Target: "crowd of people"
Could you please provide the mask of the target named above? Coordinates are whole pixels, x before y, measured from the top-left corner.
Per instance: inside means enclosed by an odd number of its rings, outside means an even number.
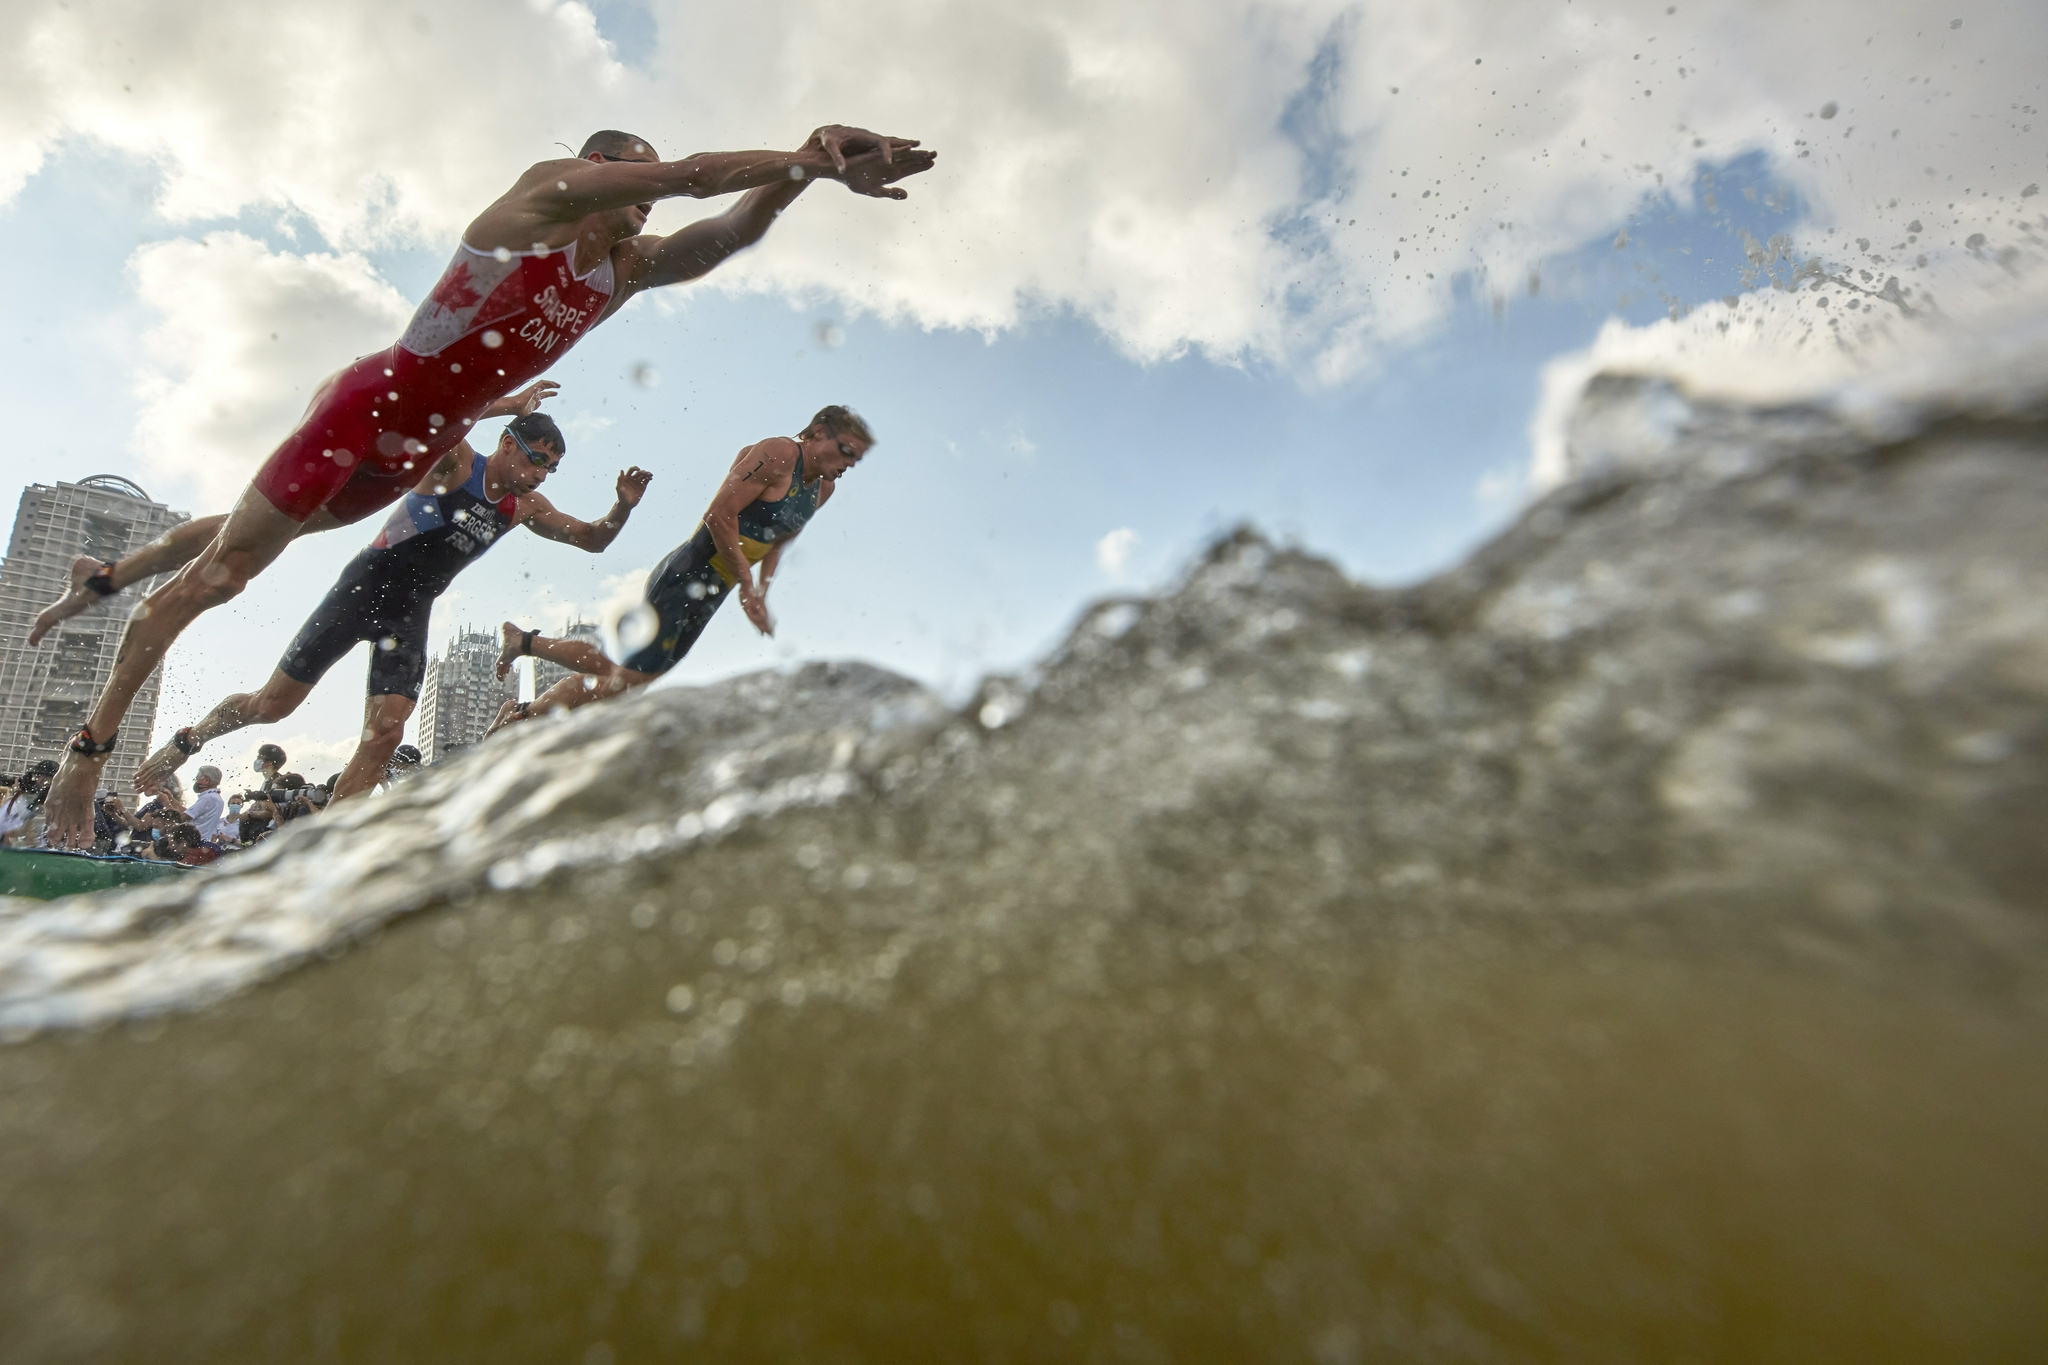
[[[169,773],[157,781],[132,812],[117,791],[99,793],[93,803],[93,853],[199,866],[210,864],[223,855],[256,844],[293,821],[325,810],[341,780],[339,772],[316,784],[285,767],[290,758],[280,745],[268,742],[257,749],[255,785],[228,791],[220,768],[203,764],[193,774],[189,799],[178,776]],[[40,760],[17,777],[0,775],[0,847],[34,847],[42,844],[42,805],[58,765],[52,760]],[[421,771],[421,753],[412,745],[396,748],[378,785],[391,786]]]

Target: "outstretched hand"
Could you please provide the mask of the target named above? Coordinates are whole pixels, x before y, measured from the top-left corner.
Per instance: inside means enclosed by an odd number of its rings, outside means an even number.
[[[539,380],[522,391],[502,397],[493,404],[486,417],[518,417],[528,415],[538,410],[543,402],[555,396],[561,386],[553,381]]]
[[[652,473],[634,466],[620,473],[616,483],[616,497],[629,508],[638,506],[652,477]]]
[[[743,588],[741,592],[742,607],[748,619],[762,635],[772,637],[774,633],[773,623],[767,608],[765,594],[755,591],[748,591]]]
[[[886,163],[899,154],[920,145],[916,139],[892,138],[863,129],[840,125],[826,125],[815,130],[805,144],[805,150],[822,150],[832,162],[836,171],[843,175],[851,157],[868,153],[878,153]]]
[[[893,187],[893,182],[931,169],[935,163],[936,152],[919,149],[902,149],[893,153],[873,152],[857,156],[849,160],[840,177],[850,191],[864,196],[901,200],[907,198],[907,191]]]

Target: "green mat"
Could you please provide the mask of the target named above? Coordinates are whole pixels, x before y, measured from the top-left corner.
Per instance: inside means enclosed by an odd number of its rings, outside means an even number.
[[[182,865],[129,857],[100,856],[41,849],[0,849],[0,895],[45,899],[157,881],[198,870]]]

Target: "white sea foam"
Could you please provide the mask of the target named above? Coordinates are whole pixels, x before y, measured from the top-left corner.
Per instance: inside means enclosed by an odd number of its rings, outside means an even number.
[[[1899,276],[1880,273],[1869,282],[1831,283],[1851,270],[1825,274],[1817,263],[1791,288],[1765,289],[1641,327],[1610,319],[1590,347],[1549,361],[1531,426],[1530,492],[1539,495],[1574,477],[1606,468],[1662,460],[1675,453],[1702,404],[1751,409],[1798,407],[1837,418],[1862,435],[1880,437],[1910,429],[1936,411],[1998,417],[2039,410],[2048,396],[2048,254],[2031,228],[2021,244],[1992,257],[1958,256],[1928,270],[1908,270],[1903,303],[1871,298]],[[1843,300],[1869,304],[1845,315]],[[1601,378],[1643,382],[1595,384]]]
[[[382,797],[347,805],[204,873],[167,885],[49,902],[10,900],[0,903],[0,1034],[13,1036],[201,1005],[290,967],[420,907],[538,881],[558,870],[632,860],[721,836],[777,809],[832,804],[860,787],[853,771],[875,744],[946,714],[938,700],[904,679],[862,666],[813,665],[793,674],[759,674],[707,688],[665,690],[582,711],[565,722],[521,727],[474,754]],[[645,739],[655,732],[685,732],[691,760],[682,770],[647,771]]]

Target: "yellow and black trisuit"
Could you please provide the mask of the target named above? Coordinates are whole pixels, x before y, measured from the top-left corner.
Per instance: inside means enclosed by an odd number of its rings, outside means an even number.
[[[663,674],[687,654],[739,577],[718,551],[707,525],[700,523],[691,539],[675,550],[649,574],[644,597],[660,619],[655,639],[619,663],[628,669],[647,674]],[[737,523],[742,550],[749,564],[758,563],[775,544],[794,537],[817,511],[823,488],[823,478],[805,484],[802,454],[800,448],[789,492],[778,501],[756,500],[738,512]]]

